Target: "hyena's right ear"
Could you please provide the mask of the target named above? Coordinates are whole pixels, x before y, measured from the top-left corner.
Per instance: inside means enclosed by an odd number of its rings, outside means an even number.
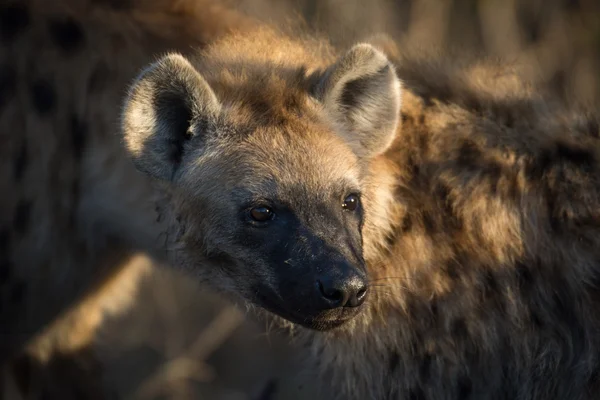
[[[186,142],[200,133],[201,127],[205,127],[217,118],[221,109],[219,101],[207,82],[190,63],[186,58],[177,54],[169,54],[144,70],[133,84],[125,101],[122,118],[122,132],[126,147],[137,168],[155,178],[163,180],[171,180],[179,166],[184,155]]]
[[[360,158],[368,158],[383,153],[392,143],[398,126],[401,101],[401,84],[393,66],[384,53],[369,44],[358,44],[353,47],[332,66],[328,68],[313,89],[314,96],[321,102],[328,117],[339,129],[340,133]]]

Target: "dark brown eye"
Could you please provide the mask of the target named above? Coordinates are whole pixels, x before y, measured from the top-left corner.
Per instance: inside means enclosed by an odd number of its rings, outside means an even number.
[[[258,222],[265,222],[270,220],[273,219],[274,215],[273,211],[268,207],[264,206],[259,206],[261,207],[256,207],[250,210],[250,215],[252,219]]]
[[[354,194],[349,194],[344,200],[342,204],[342,208],[347,211],[354,211],[358,208],[359,204],[359,199],[358,195]]]

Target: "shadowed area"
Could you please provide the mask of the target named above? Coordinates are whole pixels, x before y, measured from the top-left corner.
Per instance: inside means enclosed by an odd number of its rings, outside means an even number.
[[[92,348],[87,347],[53,358],[45,366],[27,358],[18,359],[12,372],[14,379],[4,386],[45,387],[47,398],[59,398],[51,391],[54,385],[61,387],[60,398],[81,398],[81,393],[95,392],[98,381],[86,381],[88,374],[99,376],[104,385],[96,390],[118,398],[147,399],[215,399],[220,400],[329,399],[328,387],[318,386],[314,371],[305,367],[297,349],[264,321],[252,320],[241,310],[177,273],[154,268],[144,280],[132,308],[107,320]],[[226,0],[229,4],[257,17],[285,26],[301,26],[296,16],[305,17],[305,24],[326,34],[337,44],[346,46],[377,33],[388,33],[402,51],[417,52],[421,49],[449,54],[479,54],[502,58],[514,63],[523,75],[567,101],[576,100],[583,104],[597,104],[600,99],[600,2],[589,0],[468,1],[400,0]],[[68,19],[49,22],[48,33],[58,45],[59,54],[67,57],[86,43],[86,37],[77,25]],[[12,5],[0,12],[0,41],[14,40],[32,21],[24,6]],[[51,113],[56,104],[56,91],[41,77],[32,87],[32,108],[42,116]],[[432,232],[458,229],[439,213],[438,204],[432,204],[432,212],[418,216],[423,220],[404,220],[405,231],[419,223]],[[490,159],[483,162],[475,146],[460,149],[461,162],[494,178],[503,166]],[[0,65],[0,112],[9,105],[15,93],[15,70],[10,65]],[[85,145],[86,126],[74,116],[70,126],[73,136],[70,151],[80,154]],[[32,157],[24,145],[9,172],[16,182],[21,180]],[[96,2],[116,14],[136,6],[137,0],[102,0]],[[30,224],[30,203],[22,202],[13,214],[16,228]],[[571,149],[558,148],[550,151],[547,158],[578,159],[585,163],[586,153],[573,154]],[[9,261],[2,258],[3,232],[0,232],[0,287],[9,272]],[[103,70],[99,66],[89,90],[101,90]],[[598,137],[598,125],[591,120],[587,128],[591,135]],[[390,371],[398,367],[399,358],[397,354],[389,359]],[[468,329],[460,319],[454,328],[458,335]],[[407,199],[427,209],[429,199]],[[445,199],[452,195],[447,188],[440,187],[440,198]],[[91,353],[100,356],[101,366],[91,359]],[[468,394],[469,386],[459,382],[459,389]],[[423,363],[425,371],[432,363],[428,355]],[[64,387],[72,387],[71,397],[64,393]],[[343,103],[352,104],[356,99],[348,96]],[[494,276],[490,276],[489,286],[494,289]],[[461,271],[451,270],[444,273],[457,275]],[[419,121],[403,121],[408,126]],[[468,104],[469,92],[462,99]],[[441,209],[450,215],[452,209]],[[515,108],[511,102],[506,108]],[[529,277],[523,276],[524,285]],[[503,189],[497,188],[499,197]]]

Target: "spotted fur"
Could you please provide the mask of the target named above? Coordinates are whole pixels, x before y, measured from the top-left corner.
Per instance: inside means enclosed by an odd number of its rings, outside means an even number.
[[[222,222],[229,217],[228,189],[242,181],[252,191],[264,190],[265,175],[298,189],[284,193],[302,220],[325,232],[335,226],[336,216],[302,205],[305,200],[325,204],[324,193],[343,181],[360,187],[364,206],[361,249],[370,280],[370,295],[361,313],[334,330],[316,333],[295,328],[340,399],[590,399],[598,397],[598,356],[597,285],[599,184],[598,119],[554,102],[522,83],[510,69],[486,64],[449,63],[401,49],[394,55],[394,67],[372,47],[364,70],[381,89],[396,88],[403,99],[398,116],[381,111],[387,97],[357,81],[344,96],[327,89],[352,80],[336,79],[354,50],[335,51],[323,39],[295,39],[264,28],[226,36],[195,56],[188,48],[206,44],[228,24],[215,26],[196,2],[156,2],[52,1],[0,2],[0,84],[1,180],[0,223],[0,355],[5,361],[76,300],[102,290],[136,248],[158,255],[165,249],[172,265],[254,302],[256,293],[246,283],[273,282],[266,263],[235,264],[244,274],[226,274],[232,260],[260,258],[243,235]],[[183,168],[150,168],[157,159],[115,139],[121,103],[135,75],[169,49],[207,83],[221,106],[227,106],[227,118],[199,119],[200,132],[212,133],[212,148],[175,141],[175,155],[211,149],[215,164],[188,164]],[[352,117],[365,99],[372,100],[386,120]],[[14,367],[19,385],[26,387],[32,366],[19,357]],[[366,134],[374,125],[383,130],[397,126],[391,135]],[[165,140],[162,147],[148,147],[163,155],[174,149]],[[328,233],[322,239],[333,246],[336,235]],[[136,171],[127,156],[131,155],[143,174]],[[219,180],[198,180],[199,176],[219,176]],[[403,85],[391,84],[394,71]],[[212,96],[197,96],[205,104]],[[304,257],[316,249],[306,246]]]
[[[598,138],[594,130],[597,120],[593,114],[572,111],[521,81],[510,67],[485,62],[463,63],[407,53],[396,58],[398,74],[404,85],[401,128],[392,147],[370,170],[375,199],[363,234],[372,287],[369,309],[345,328],[330,335],[307,335],[316,360],[341,398],[414,399],[591,399],[598,396],[599,337],[598,304],[598,239],[600,195]]]
[[[597,124],[594,114],[575,111],[519,79],[518,70],[488,62],[455,62],[399,49],[394,58],[402,89],[401,123],[392,142],[382,142],[382,152],[362,153],[368,146],[353,150],[354,143],[361,143],[360,128],[333,123],[326,129],[337,134],[354,154],[364,201],[363,250],[371,283],[370,296],[365,311],[339,328],[323,334],[294,329],[306,342],[326,381],[341,399],[591,399],[598,396],[598,329],[597,310],[598,211],[600,203]],[[267,151],[254,159],[271,166],[271,153],[312,160],[296,169],[305,181],[316,180],[326,164],[333,171],[340,167],[353,171],[339,144],[329,143],[327,153],[320,153],[322,139],[328,135],[308,123],[301,128],[293,123],[292,112],[310,122],[302,84],[324,105],[325,121],[335,118],[335,108],[327,107],[327,97],[318,94],[329,78],[328,65],[341,65],[323,42],[297,41],[263,32],[220,41],[198,56],[193,66],[220,98],[227,102],[229,123],[209,122],[206,139],[233,147],[227,162],[253,170],[258,165],[236,156],[230,137],[253,138],[261,127],[271,127]],[[260,186],[260,174],[239,174],[223,167],[210,171],[223,177],[218,186],[207,186],[197,169],[183,168],[173,182],[186,188],[162,204],[180,218],[173,238],[181,258],[172,261],[177,265],[196,265],[201,258],[189,258],[194,246],[202,247],[219,237],[215,247],[224,266],[241,254],[227,238],[234,238],[232,227],[217,224],[224,212],[209,221],[222,229],[211,231],[198,220],[193,198],[215,196],[226,202],[224,187],[244,179]],[[301,147],[280,132],[310,136],[313,147]],[[287,176],[286,160],[270,172],[277,180]],[[251,281],[267,267],[246,263],[253,266],[245,278]],[[295,207],[308,214],[316,211],[309,197],[301,198],[309,205]],[[235,279],[230,288],[252,298]],[[340,96],[340,102],[352,107],[354,97]],[[197,204],[198,209],[212,210],[210,201]],[[308,196],[316,196],[327,186],[314,187]],[[204,155],[194,153],[201,169]],[[212,100],[198,98],[199,104],[210,104]],[[269,273],[257,279],[270,280]]]

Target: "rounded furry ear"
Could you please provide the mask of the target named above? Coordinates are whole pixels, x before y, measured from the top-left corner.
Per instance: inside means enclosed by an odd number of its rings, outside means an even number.
[[[126,146],[137,168],[157,179],[171,180],[182,159],[186,141],[201,133],[199,128],[204,127],[218,116],[221,108],[219,101],[207,82],[190,63],[187,59],[178,54],[169,54],[147,68],[141,73],[131,87],[124,103],[122,118],[122,133]]]
[[[401,103],[401,85],[393,66],[384,54],[370,44],[358,44],[353,47],[325,72],[314,89],[314,96],[322,102],[327,116],[338,127],[341,134],[359,157],[371,157],[383,153],[392,144],[399,121],[399,115]]]

